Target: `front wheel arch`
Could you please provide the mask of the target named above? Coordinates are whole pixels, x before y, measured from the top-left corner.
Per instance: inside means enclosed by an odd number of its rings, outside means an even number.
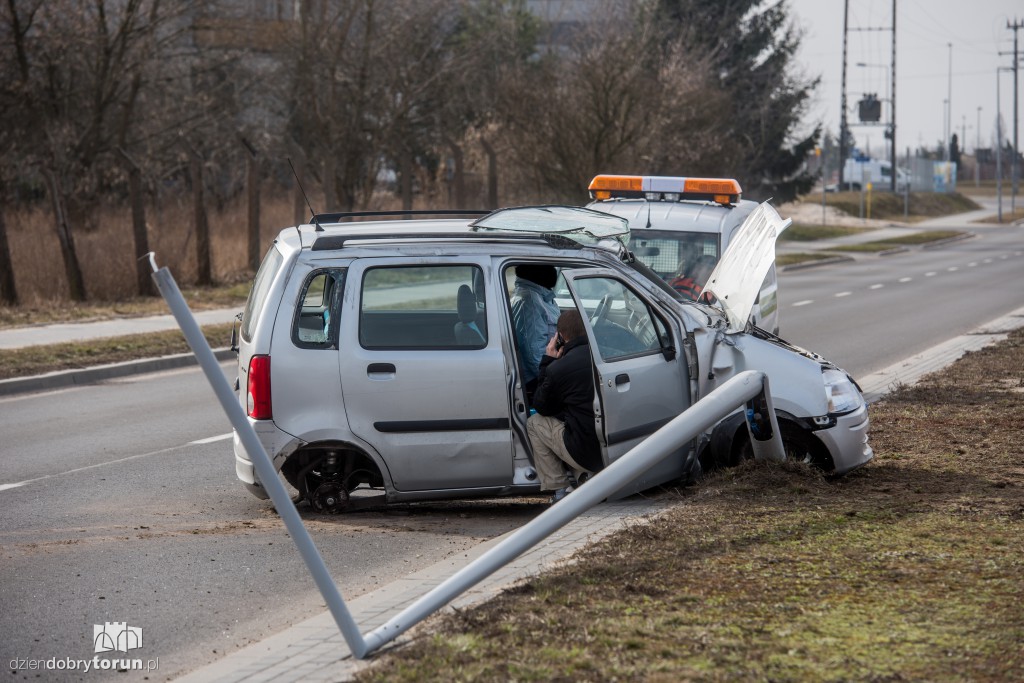
[[[744,414],[740,412],[725,419],[714,428],[708,447],[702,455],[701,466],[706,471],[720,467],[734,467],[744,460],[754,458]],[[777,412],[777,417],[788,462],[804,462],[827,472],[834,471],[835,467],[832,457],[824,443],[814,435],[813,431],[786,415]]]

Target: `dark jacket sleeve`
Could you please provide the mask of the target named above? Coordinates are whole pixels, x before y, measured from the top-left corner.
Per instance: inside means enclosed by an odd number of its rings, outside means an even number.
[[[560,418],[564,407],[560,392],[556,385],[556,379],[548,371],[550,365],[556,359],[545,354],[541,359],[537,387],[533,395],[532,406],[538,413],[542,415]]]

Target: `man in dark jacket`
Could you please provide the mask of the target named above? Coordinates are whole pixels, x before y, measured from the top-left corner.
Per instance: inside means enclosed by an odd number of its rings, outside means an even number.
[[[542,490],[554,491],[553,502],[559,500],[572,489],[566,466],[578,473],[599,471],[603,466],[600,445],[596,433],[594,409],[594,375],[588,340],[581,315],[577,309],[562,312],[557,323],[557,333],[548,344],[540,364],[538,383],[532,404],[538,413],[529,418],[527,427],[534,453],[534,463],[538,471]]]

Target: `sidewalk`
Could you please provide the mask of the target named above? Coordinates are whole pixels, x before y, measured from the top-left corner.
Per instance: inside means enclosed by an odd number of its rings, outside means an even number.
[[[361,669],[371,665],[373,659],[357,660],[353,658],[330,613],[325,612],[176,679],[182,683],[236,683],[348,681]],[[672,500],[634,496],[623,501],[600,503],[456,599],[440,612],[467,607],[488,600],[505,588],[567,560],[577,550],[626,526],[641,524],[673,506]],[[438,563],[355,599],[346,601],[352,616],[364,634],[381,625],[431,589],[514,532],[510,531],[461,555]],[[381,650],[386,650],[406,642],[430,627],[432,617]]]
[[[171,314],[153,316],[122,318],[99,321],[72,323],[60,323],[0,329],[0,349],[8,350],[34,346],[95,339],[178,329],[178,325]],[[209,310],[196,312],[195,316],[200,325],[231,323],[243,307]]]

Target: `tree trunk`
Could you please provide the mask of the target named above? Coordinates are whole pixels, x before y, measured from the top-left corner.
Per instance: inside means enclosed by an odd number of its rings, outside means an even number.
[[[410,152],[403,148],[400,152],[400,181],[401,185],[400,190],[403,210],[407,211],[411,211],[413,206],[413,193],[412,160]]]
[[[451,151],[454,165],[452,183],[454,209],[465,209],[465,185],[464,162],[463,154],[460,146],[450,139],[445,140]]]
[[[15,283],[12,260],[10,253],[4,211],[0,205],[0,302],[13,306],[18,304],[18,297]]]
[[[296,184],[293,203],[294,219],[295,226],[304,223],[306,219],[307,211],[311,211],[307,204],[303,188],[303,184],[305,180],[305,163],[300,159],[296,159],[297,163],[294,167]]]
[[[207,287],[213,283],[211,268],[211,260],[209,230],[204,195],[203,162],[197,151],[187,143],[183,143],[190,156],[190,173],[192,182],[194,209],[194,226],[196,238],[197,284]]]
[[[139,296],[156,296],[157,292],[150,273],[150,269],[145,257],[149,252],[148,238],[141,175],[141,170],[131,157],[122,149],[118,148],[118,153],[129,167],[129,189],[132,217],[133,240],[135,249],[136,283],[137,291]]]
[[[498,209],[498,183],[497,160],[496,152],[493,147],[486,138],[481,137],[481,143],[487,156],[488,161],[487,180],[487,204],[486,208],[493,209]]]
[[[248,260],[250,269],[255,273],[259,267],[262,254],[260,240],[260,192],[261,166],[259,157],[253,153],[248,160],[247,188],[248,194]]]
[[[328,212],[332,212],[337,210],[336,175],[336,162],[332,154],[328,152],[323,164],[323,175],[322,182],[325,206],[321,211]]]
[[[54,172],[48,170],[45,174],[49,187],[55,219],[55,225],[64,263],[70,298],[74,301],[81,302],[86,300],[86,291],[81,267],[75,249],[72,232],[66,218],[66,204],[62,192],[61,186]]]

